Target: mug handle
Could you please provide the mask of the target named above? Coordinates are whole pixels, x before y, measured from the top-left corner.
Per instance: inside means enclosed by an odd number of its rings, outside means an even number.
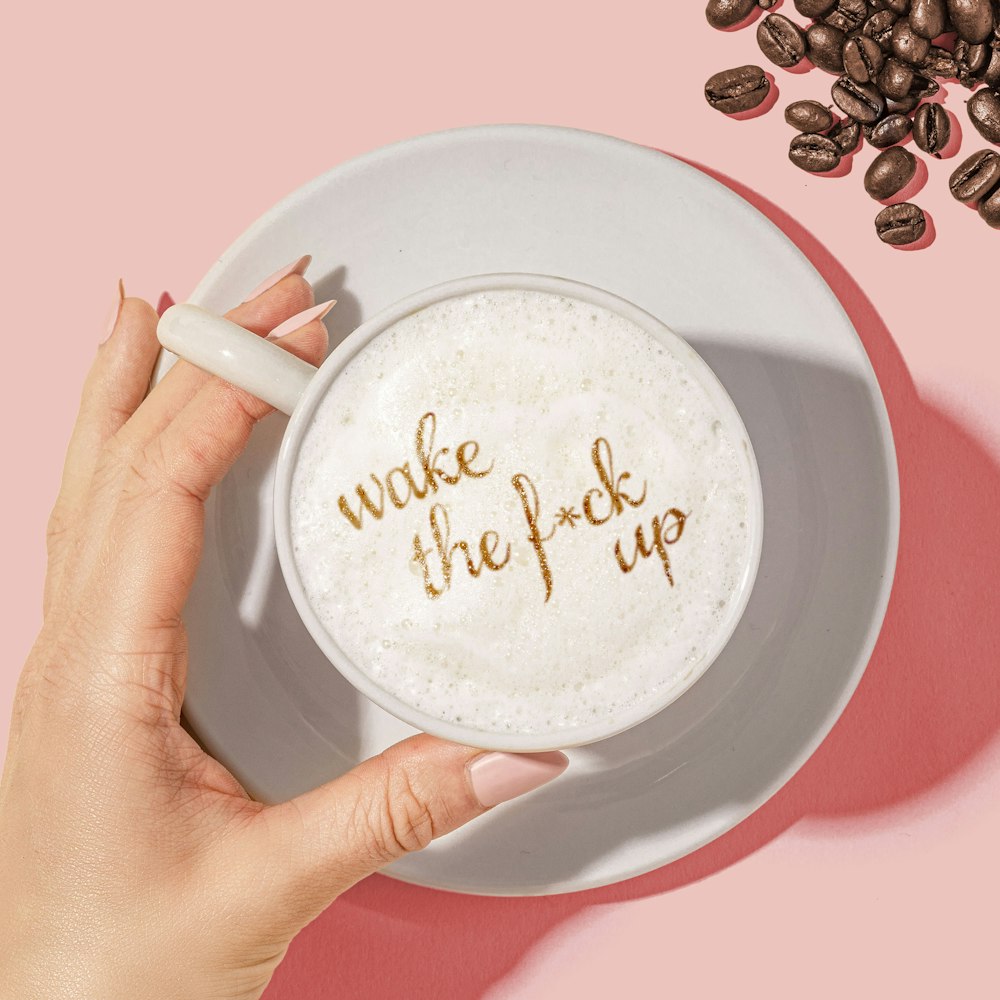
[[[157,333],[160,345],[185,360],[245,390],[286,414],[291,415],[318,369],[273,343],[224,318],[191,304],[176,304],[167,309],[159,319]]]

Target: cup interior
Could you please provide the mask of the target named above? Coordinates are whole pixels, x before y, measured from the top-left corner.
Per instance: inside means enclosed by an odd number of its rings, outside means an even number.
[[[400,300],[363,323],[334,350],[319,369],[290,420],[280,450],[274,486],[275,535],[279,560],[288,590],[304,624],[323,653],[354,687],[383,709],[416,728],[454,742],[496,750],[534,752],[583,745],[613,736],[650,718],[688,690],[711,665],[728,642],[745,610],[757,572],[762,545],[763,503],[760,478],[750,439],[734,403],[714,373],[689,345],[654,316],[610,292],[565,278],[533,274],[504,273],[464,277],[428,288]],[[750,487],[747,499],[748,556],[736,592],[732,595],[727,612],[700,662],[679,682],[615,718],[614,724],[598,723],[547,733],[501,733],[476,729],[430,715],[381,687],[342,650],[318,617],[307,596],[292,546],[290,506],[293,476],[305,434],[323,398],[345,367],[374,339],[403,318],[444,300],[473,293],[505,289],[536,291],[561,295],[600,306],[633,322],[682,359],[712,401],[731,440],[743,446],[736,448]]]

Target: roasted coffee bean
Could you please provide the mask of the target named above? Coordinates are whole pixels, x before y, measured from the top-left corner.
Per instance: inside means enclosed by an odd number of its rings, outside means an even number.
[[[807,54],[811,62],[816,66],[829,72],[838,73],[843,72],[843,51],[846,35],[841,30],[822,23],[818,23],[811,26],[806,32],[807,44]]]
[[[955,46],[954,55],[958,68],[957,77],[966,87],[975,87],[977,77],[987,67],[990,55],[990,47],[983,43],[971,44],[960,39]]]
[[[836,168],[840,164],[841,156],[837,143],[825,136],[812,134],[801,134],[792,139],[789,150],[789,158],[797,167],[810,172],[827,172]]]
[[[915,109],[920,104],[920,96],[910,93],[900,100],[886,99],[886,110],[887,114],[902,114],[907,115]]]
[[[984,149],[970,155],[952,174],[949,181],[949,187],[952,194],[957,200],[964,202],[978,201],[989,195],[991,191],[1000,187],[1000,154],[993,150]]]
[[[908,92],[901,98],[886,98],[886,114],[908,114],[915,109],[923,98],[933,96],[939,89],[939,84],[934,80],[921,74],[914,74]]]
[[[930,49],[930,41],[915,32],[906,18],[899,18],[893,28],[891,42],[891,51],[895,57],[912,65],[920,65],[926,59]]]
[[[707,0],[706,19],[717,28],[740,26],[752,19],[757,8],[766,12],[756,27],[757,40],[763,55],[777,66],[791,69],[807,57],[818,67],[838,75],[831,89],[835,110],[815,100],[795,100],[784,109],[785,121],[798,132],[789,144],[789,159],[801,169],[818,174],[834,172],[845,156],[852,156],[863,137],[879,151],[863,177],[867,194],[883,202],[900,201],[913,184],[919,164],[916,148],[939,159],[952,143],[951,117],[942,105],[922,101],[940,90],[939,81],[958,80],[974,91],[968,103],[969,118],[984,138],[1000,147],[1000,0],[792,0],[799,14],[814,21],[808,27],[772,10],[781,0]],[[980,150],[953,172],[949,184],[954,198],[977,205],[988,224],[1000,229],[1000,151]],[[769,79],[760,66],[748,65],[714,74],[705,84],[706,101],[725,114],[737,114],[774,102]],[[920,241],[932,223],[916,204],[891,205],[877,214],[876,229],[882,242],[902,246]],[[956,39],[953,52],[950,40],[934,46],[932,41],[943,36]],[[913,147],[900,146],[913,133]],[[844,115],[837,122],[836,108]]]
[[[937,158],[941,159],[941,150],[948,145],[951,135],[950,117],[941,105],[925,103],[919,106],[913,120],[913,129],[914,141],[919,148]]]
[[[914,177],[918,161],[910,151],[900,146],[893,146],[878,154],[867,170],[864,179],[864,186],[869,195],[876,200],[886,200],[901,191]]]
[[[882,95],[876,87],[870,84],[858,84],[845,75],[837,80],[831,91],[834,102],[846,114],[863,124],[869,124],[878,120],[885,113],[885,102]]]
[[[875,13],[865,21],[862,30],[863,35],[873,39],[880,47],[884,53],[888,53],[891,48],[892,30],[898,17],[892,10],[883,10]]]
[[[799,27],[781,14],[768,14],[760,23],[757,30],[757,39],[760,49],[768,59],[780,67],[789,68],[799,63],[805,55],[806,49],[805,35]]]
[[[851,118],[847,117],[840,121],[827,133],[827,137],[835,143],[842,156],[851,155],[857,149],[861,139],[862,131],[862,126]]]
[[[979,214],[988,225],[995,229],[1000,229],[1000,189],[998,189],[979,203]]]
[[[987,67],[981,75],[982,80],[990,87],[995,90],[1000,90],[1000,40],[991,49],[991,58]]]
[[[766,98],[770,89],[770,83],[760,66],[748,65],[719,72],[708,79],[705,85],[705,98],[711,106],[726,114],[732,114],[750,110],[760,105]]]
[[[869,15],[868,6],[866,0],[838,0],[835,8],[823,18],[826,23],[847,33],[859,30]]]
[[[785,121],[802,133],[816,133],[825,132],[833,126],[833,116],[829,109],[816,101],[802,100],[790,104],[785,110]]]
[[[878,88],[887,99],[896,100],[901,100],[907,96],[913,83],[914,75],[913,69],[906,64],[894,58],[889,58],[880,72],[877,82]]]
[[[933,39],[944,33],[947,22],[947,8],[945,0],[912,0],[911,8],[908,17],[910,25],[917,34],[927,39]]]
[[[708,0],[706,8],[706,19],[711,26],[718,29],[722,29],[734,26],[747,19],[757,6],[757,0]]]
[[[911,0],[873,0],[872,6],[890,10],[898,16],[907,15],[911,8]]]
[[[929,53],[921,68],[924,73],[940,79],[952,79],[957,78],[958,72],[957,62],[953,54],[946,49],[935,46],[931,46]]]
[[[884,61],[884,54],[876,41],[863,35],[856,35],[848,38],[845,42],[843,50],[843,63],[845,72],[857,83],[864,84],[872,82],[876,79]]]
[[[910,134],[913,124],[907,114],[890,114],[876,123],[864,127],[864,133],[867,140],[874,147],[882,149],[892,146],[902,141]]]
[[[960,38],[970,43],[980,43],[988,38],[994,27],[994,15],[991,0],[947,0],[947,7],[952,25]]]
[[[797,11],[804,17],[813,19],[822,17],[831,11],[836,6],[837,0],[794,0],[794,5]]]
[[[970,99],[967,106],[969,118],[976,129],[984,138],[993,143],[1000,145],[1000,92],[986,88],[977,91]]]
[[[876,232],[880,240],[888,245],[902,246],[911,244],[921,239],[926,231],[926,219],[921,209],[912,203],[902,203],[885,208],[879,212],[875,221]]]

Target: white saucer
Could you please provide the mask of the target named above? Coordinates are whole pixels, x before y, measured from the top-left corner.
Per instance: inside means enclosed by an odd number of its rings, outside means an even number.
[[[797,249],[756,210],[715,181],[664,154],[604,136],[543,126],[487,126],[416,138],[346,163],[293,194],[249,229],[212,269],[191,299],[219,312],[239,301],[264,275],[304,252],[312,252],[317,297],[339,300],[327,323],[334,343],[372,313],[416,290],[467,274],[516,271],[565,276],[607,289],[651,312],[688,340],[712,366],[739,407],[756,449],[765,496],[765,542],[757,583],[743,621],[721,657],[692,689],[652,720],[617,738],[571,752],[571,770],[556,783],[395,864],[389,873],[415,883],[473,893],[524,895],[577,890],[615,882],[681,857],[730,829],[763,803],[803,764],[837,719],[867,664],[887,603],[895,561],[899,514],[895,456],[884,404],[867,356],[833,293]],[[259,797],[275,801],[321,783],[412,731],[359,696],[317,650],[296,614],[278,569],[271,522],[271,476],[285,417],[274,415],[258,428],[246,455],[214,494],[208,519],[205,557],[186,613],[192,654],[185,714],[201,741]]]

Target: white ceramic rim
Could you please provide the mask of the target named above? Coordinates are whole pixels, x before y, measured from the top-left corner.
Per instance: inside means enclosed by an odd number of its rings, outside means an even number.
[[[656,317],[619,296],[594,286],[557,276],[520,273],[497,273],[462,277],[435,285],[403,298],[360,325],[329,355],[309,384],[289,422],[281,444],[274,482],[273,503],[276,549],[287,588],[305,627],[329,661],[354,687],[380,707],[415,728],[453,742],[486,749],[519,752],[538,752],[584,745],[608,738],[646,721],[682,695],[710,668],[733,634],[747,606],[759,566],[763,537],[763,499],[760,475],[750,438],[735,404],[714,372],[689,344]],[[319,619],[307,598],[295,560],[291,539],[290,500],[293,473],[304,434],[321,399],[343,369],[379,334],[405,317],[443,300],[485,290],[522,289],[565,295],[605,308],[634,322],[686,364],[713,401],[751,481],[746,520],[750,542],[747,562],[735,598],[721,627],[702,658],[681,681],[611,724],[593,724],[546,734],[498,733],[474,729],[443,720],[416,708],[379,686],[346,655]]]

